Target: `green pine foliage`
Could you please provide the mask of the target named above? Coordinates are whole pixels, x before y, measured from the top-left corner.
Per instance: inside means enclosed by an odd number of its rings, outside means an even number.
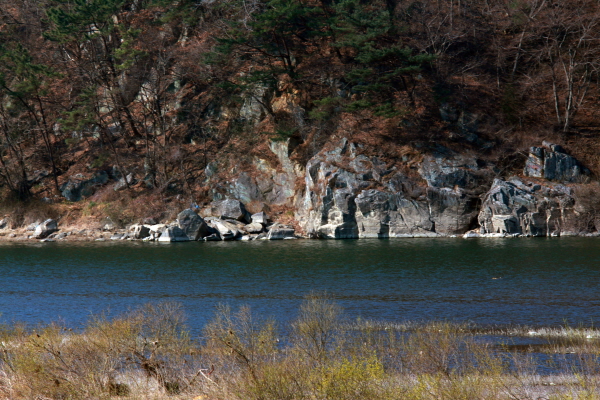
[[[112,33],[115,28],[115,19],[113,18],[116,14],[124,5],[124,0],[58,0],[58,6],[52,7],[47,10],[47,16],[49,20],[55,27],[44,34],[48,39],[60,42],[89,40],[99,35],[106,35]]]

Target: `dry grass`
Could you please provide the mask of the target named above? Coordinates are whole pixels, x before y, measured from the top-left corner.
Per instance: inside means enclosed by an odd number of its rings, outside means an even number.
[[[170,303],[148,305],[116,319],[94,318],[82,331],[74,332],[56,324],[32,330],[17,325],[0,328],[0,399],[122,399],[288,400],[495,399],[600,399],[600,342],[587,337],[597,337],[598,330],[568,328],[539,330],[532,336],[549,338],[554,353],[516,350],[485,340],[485,336],[499,333],[450,323],[402,324],[379,324],[361,321],[346,323],[340,306],[321,296],[310,295],[300,308],[298,318],[281,332],[273,321],[256,318],[247,306],[234,311],[228,306],[220,306],[215,317],[204,329],[202,338],[193,341],[186,332],[181,306]],[[525,328],[517,327],[503,337],[533,335]]]

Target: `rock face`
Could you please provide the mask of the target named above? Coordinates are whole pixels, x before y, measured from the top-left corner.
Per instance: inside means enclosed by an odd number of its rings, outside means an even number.
[[[92,178],[90,179],[84,179],[81,177],[76,176],[72,177],[60,187],[61,194],[69,201],[74,202],[80,201],[84,197],[88,197],[94,193],[96,187],[107,183],[109,179],[108,175],[105,171],[101,171]]]
[[[457,155],[446,149],[426,157],[421,164],[416,177],[388,167],[380,159],[359,154],[359,149],[353,144],[344,139],[331,150],[319,153],[307,163],[304,195],[297,204],[296,218],[309,236],[335,239],[356,238],[421,237],[463,233],[475,226],[479,209],[479,194],[485,192],[484,185],[490,181],[489,170],[481,169],[475,159]]]
[[[187,236],[190,240],[195,241],[200,239],[210,234],[210,230],[203,218],[198,215],[191,209],[186,209],[178,214],[177,218],[177,222],[179,227]]]
[[[499,233],[518,234],[536,236],[555,236],[570,230],[575,224],[574,200],[570,188],[563,185],[550,183],[542,185],[513,178],[508,181],[496,179],[491,188],[484,198],[479,218],[482,233]]]
[[[223,179],[220,174],[218,162],[211,163],[205,168],[206,182],[211,189],[213,199],[217,201],[229,198],[237,199],[246,204],[254,202],[289,206],[293,205],[294,197],[296,193],[296,180],[304,175],[303,168],[298,164],[292,162],[289,157],[291,146],[290,140],[270,142],[269,146],[272,154],[268,157],[262,158],[255,157],[252,164],[254,170],[251,174],[246,172],[237,173],[233,178]],[[276,159],[274,163],[273,159],[274,155]]]
[[[561,146],[543,141],[543,147],[530,147],[529,156],[523,172],[525,176],[542,178],[553,181],[566,182],[576,182],[581,180],[585,175],[589,175],[589,170],[582,166],[577,159],[567,154]]]
[[[37,239],[43,239],[47,237],[54,232],[58,231],[58,226],[56,221],[52,219],[47,219],[36,227],[33,236]]]

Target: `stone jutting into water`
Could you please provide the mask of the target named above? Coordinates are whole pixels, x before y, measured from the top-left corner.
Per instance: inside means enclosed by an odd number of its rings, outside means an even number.
[[[576,217],[574,208],[575,202],[569,187],[561,184],[544,183],[543,185],[513,177],[508,182],[497,178],[484,198],[479,218],[481,233],[488,234],[516,234],[536,236],[556,236],[572,229],[576,223]]]
[[[159,242],[185,242],[190,240],[186,234],[179,227],[175,226],[170,226],[165,229],[162,233],[158,239]]]
[[[457,155],[444,147],[438,152],[425,158],[418,171],[422,178],[418,181],[394,169],[387,169],[385,163],[376,157],[369,157],[359,154],[355,145],[344,139],[331,150],[319,153],[307,163],[304,194],[297,204],[296,218],[304,230],[312,237],[339,239],[350,238],[425,237],[463,233],[473,227],[478,214],[479,195],[485,191],[484,186],[490,179],[490,171],[479,167],[475,159]]]
[[[211,234],[210,230],[204,219],[197,214],[192,209],[186,209],[178,214],[177,218],[177,222],[180,229],[187,235],[189,239],[193,241],[198,240],[202,238]]]

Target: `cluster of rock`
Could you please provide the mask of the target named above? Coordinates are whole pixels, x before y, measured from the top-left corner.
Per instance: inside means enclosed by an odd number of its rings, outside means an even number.
[[[207,241],[236,240],[263,240],[296,239],[294,227],[280,224],[273,224],[265,213],[261,212],[251,215],[246,210],[244,204],[237,200],[228,199],[221,201],[213,202],[211,206],[200,213],[205,215],[204,218],[191,208],[179,213],[176,221],[170,224],[160,224],[148,225],[138,224],[131,226],[126,233],[113,235],[110,239],[117,240],[122,240],[126,239],[163,242]]]
[[[106,239],[104,232],[109,231],[111,240],[136,240],[166,242],[208,241],[235,240],[271,240],[298,239],[294,227],[278,223],[272,223],[266,213],[260,212],[251,215],[245,208],[244,204],[236,200],[215,201],[200,213],[206,215],[203,217],[193,209],[186,209],[178,214],[176,221],[168,224],[149,223],[145,224],[135,224],[123,230],[116,229],[110,221],[106,222],[103,227],[95,230],[87,230],[60,232],[56,221],[52,219],[31,224],[26,229],[25,236],[21,239],[40,239],[47,242],[74,237],[78,237],[102,241]],[[0,220],[0,230],[7,229],[6,220]],[[17,238],[17,234],[13,232],[8,237],[12,239]]]
[[[576,226],[577,214],[575,207],[575,200],[571,189],[565,185],[548,183],[541,184],[514,177],[507,181],[495,179],[491,189],[485,196],[479,216],[480,229],[469,232],[464,237],[472,237],[489,236],[493,237],[516,236],[555,236],[576,234],[572,229]]]
[[[523,173],[523,178],[513,177],[507,180],[495,179],[484,197],[478,219],[480,228],[466,233],[464,237],[497,236],[561,236],[578,234],[577,229],[579,212],[576,207],[576,201],[572,188],[563,183],[584,182],[590,172],[573,157],[567,154],[563,147],[543,141],[542,147],[531,147]]]

